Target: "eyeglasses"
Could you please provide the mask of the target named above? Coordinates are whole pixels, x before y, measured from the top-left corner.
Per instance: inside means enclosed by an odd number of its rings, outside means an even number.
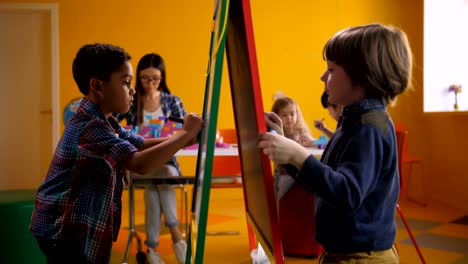
[[[151,77],[149,76],[141,76],[140,78],[142,82],[146,83],[155,82],[161,81],[162,78],[158,76]]]

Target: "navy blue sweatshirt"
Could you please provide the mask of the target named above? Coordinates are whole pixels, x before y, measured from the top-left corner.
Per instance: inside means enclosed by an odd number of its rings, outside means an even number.
[[[324,151],[321,162],[312,156],[308,157],[300,171],[293,177],[308,190],[316,195],[315,205],[316,225],[315,238],[328,252],[357,252],[390,249],[394,243],[396,231],[395,216],[395,210],[399,192],[399,178],[397,166],[397,147],[394,126],[382,102],[372,99],[367,99],[356,104],[345,107],[339,122],[337,130]]]

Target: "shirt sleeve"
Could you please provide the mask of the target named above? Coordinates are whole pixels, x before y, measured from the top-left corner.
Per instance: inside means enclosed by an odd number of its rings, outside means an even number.
[[[182,101],[179,97],[175,96],[173,96],[172,99],[173,99],[171,103],[171,111],[173,116],[177,117],[182,118],[186,115],[186,111],[183,105]]]
[[[357,209],[365,198],[375,187],[382,169],[384,153],[383,138],[380,131],[368,127],[360,130],[357,134],[353,136],[348,144],[341,154],[336,169],[322,163],[312,155],[307,158],[303,166],[297,175],[295,175],[296,179],[306,188],[334,206],[343,208],[350,211]]]
[[[136,114],[137,108],[136,105],[132,106],[128,112],[124,114],[120,114],[116,113],[112,115],[120,122],[125,119],[126,120],[126,124],[134,127],[138,125],[137,120]]]
[[[118,135],[118,137],[122,139],[127,140],[132,144],[138,149],[140,149],[144,142],[144,138],[141,136],[134,133],[133,132],[122,127],[115,118],[109,116],[108,120],[111,125],[115,130]]]
[[[79,142],[79,146],[93,153],[98,156],[102,156],[115,169],[121,162],[131,157],[134,153],[138,151],[137,147],[127,139],[118,137],[113,129],[109,126],[105,120],[94,120],[86,125],[82,132]],[[132,136],[128,136],[133,140],[139,141]],[[137,144],[139,142],[133,142]]]

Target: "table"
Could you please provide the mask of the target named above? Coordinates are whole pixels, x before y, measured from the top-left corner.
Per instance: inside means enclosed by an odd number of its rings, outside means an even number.
[[[233,146],[226,148],[215,148],[214,156],[237,156],[239,155],[237,146],[233,145]],[[174,155],[177,156],[197,156],[198,152],[198,149],[181,149]],[[322,155],[324,150],[323,149],[313,148],[307,148],[312,155],[316,156],[320,156]]]
[[[127,174],[129,197],[129,236],[124,254],[123,263],[128,263],[128,258],[131,245],[134,237],[136,237],[141,244],[141,241],[135,230],[134,207],[134,190],[136,185],[145,185],[152,184],[156,185],[163,184],[168,184],[182,186],[195,183],[195,177],[180,177],[154,178],[143,176],[130,175],[130,171]],[[235,144],[226,148],[215,148],[214,155],[217,156],[238,156],[239,154],[238,148]],[[174,155],[179,157],[186,156],[198,156],[198,149],[181,149]],[[185,221],[188,221],[188,207],[187,194],[185,188],[183,188],[184,196]],[[319,156],[323,154],[323,149],[311,148],[307,148],[312,155]],[[139,244],[138,249],[140,250],[141,246]],[[185,234],[188,234],[187,229]]]

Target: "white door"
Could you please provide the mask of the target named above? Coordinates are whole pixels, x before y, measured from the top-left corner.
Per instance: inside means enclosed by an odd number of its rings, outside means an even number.
[[[0,118],[1,125],[0,134],[0,190],[23,189],[33,189],[37,188],[47,172],[52,153],[52,81],[51,36],[50,13],[40,10],[5,10],[0,8]]]

